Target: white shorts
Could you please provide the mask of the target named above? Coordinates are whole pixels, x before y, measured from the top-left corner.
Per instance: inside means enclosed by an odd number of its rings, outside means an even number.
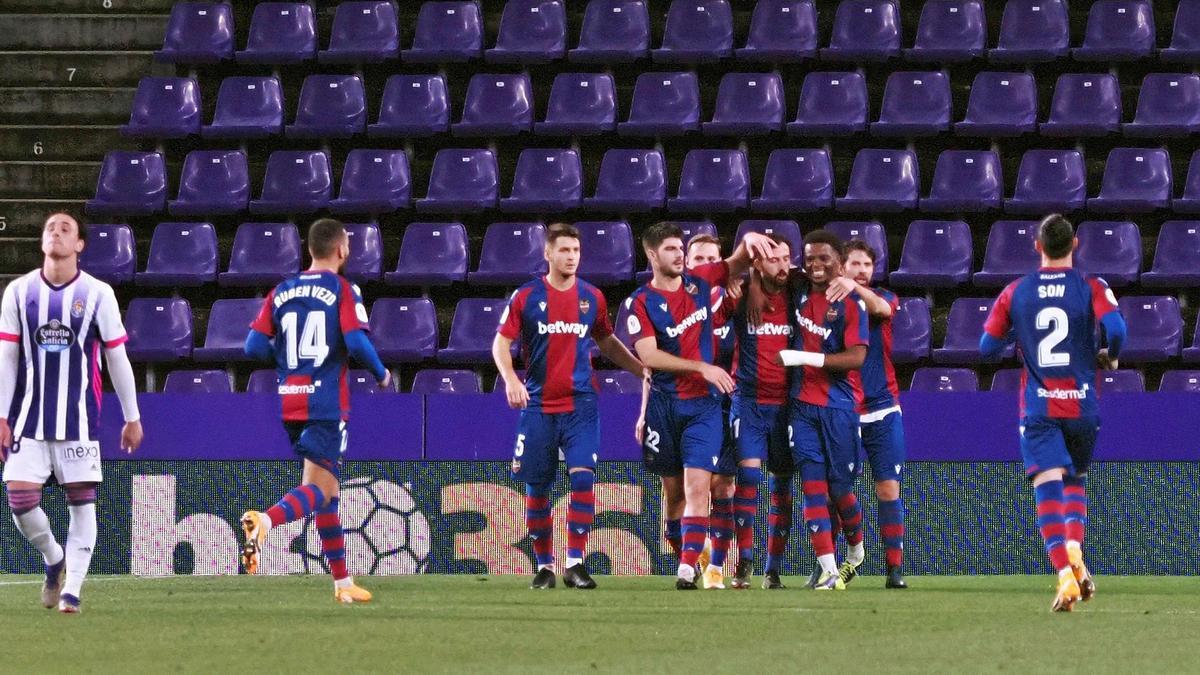
[[[52,473],[60,484],[91,482],[100,483],[102,479],[99,441],[42,441],[28,438],[16,439],[3,468],[3,481],[18,481],[45,484]]]

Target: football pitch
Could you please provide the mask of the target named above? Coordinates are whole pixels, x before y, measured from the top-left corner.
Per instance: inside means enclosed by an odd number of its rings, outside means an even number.
[[[786,578],[783,591],[748,590],[677,592],[670,577],[597,577],[598,590],[529,590],[527,577],[462,575],[362,578],[362,585],[376,593],[372,604],[354,606],[335,605],[327,577],[90,577],[82,616],[65,616],[39,607],[37,576],[0,576],[0,610],[5,620],[4,670],[9,672],[228,671],[255,672],[794,672],[828,668],[830,672],[967,671],[1106,672],[1151,668],[1159,672],[1196,672],[1200,627],[1200,577],[1099,577],[1097,598],[1068,614],[1050,614],[1051,576],[912,577],[907,591],[884,591],[881,578],[861,577],[844,592],[818,593],[802,589],[802,578]]]

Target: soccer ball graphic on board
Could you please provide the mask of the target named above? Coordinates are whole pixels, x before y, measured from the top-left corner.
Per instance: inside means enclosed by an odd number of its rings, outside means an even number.
[[[419,511],[408,488],[383,479],[360,477],[344,482],[340,489],[340,514],[344,532],[348,571],[353,575],[392,575],[421,573],[425,570],[430,549],[430,528],[426,517]],[[304,543],[305,571],[311,573],[327,573],[327,564],[321,554],[321,545],[314,518],[308,518],[300,538]]]

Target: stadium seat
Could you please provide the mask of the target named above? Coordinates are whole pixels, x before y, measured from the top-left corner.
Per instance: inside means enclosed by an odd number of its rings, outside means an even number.
[[[163,212],[166,205],[167,187],[166,171],[162,154],[156,152],[110,151],[105,154],[98,178],[95,198],[86,201],[85,210],[90,215],[116,215],[145,216]]]
[[[1065,0],[1007,0],[1002,17],[997,47],[988,51],[989,60],[998,63],[1030,63],[1050,61],[1067,56],[1069,49],[1069,18]]]
[[[134,281],[137,262],[136,242],[131,228],[126,224],[89,225],[88,242],[79,257],[79,265],[82,270],[107,283],[116,285]]]
[[[644,212],[664,208],[666,201],[666,176],[665,163],[660,150],[635,150],[611,149],[606,151],[601,162],[595,195],[584,200],[587,210],[610,212]]]
[[[1162,392],[1185,393],[1193,394],[1200,393],[1200,371],[1194,370],[1170,370],[1163,374],[1158,391]]]
[[[367,119],[365,90],[361,79],[356,75],[327,75],[315,74],[306,77],[300,92],[295,122],[285,127],[285,136],[289,138],[348,138],[365,132]]]
[[[1004,186],[999,155],[994,151],[946,150],[939,155],[935,168],[930,196],[920,200],[919,207],[922,212],[978,212],[1000,208],[1003,203],[1003,190]]]
[[[684,160],[677,197],[668,199],[668,210],[675,212],[728,212],[749,207],[750,185],[748,164],[745,153],[738,150],[697,149],[688,152]]]
[[[981,0],[935,0],[925,2],[921,12],[914,47],[904,50],[905,59],[912,62],[928,62],[955,63],[969,61],[984,55],[987,35],[986,19]]]
[[[836,10],[829,47],[820,49],[820,58],[829,61],[883,61],[901,55],[901,22],[897,4],[888,0],[841,0]]]
[[[754,6],[748,36],[744,47],[735,49],[736,58],[743,61],[776,63],[793,62],[815,58],[818,52],[818,29],[816,9],[812,0],[759,0]]]
[[[1041,135],[1062,137],[1089,136],[1101,136],[1121,130],[1122,110],[1120,90],[1116,77],[1110,74],[1099,75],[1067,73],[1059,76],[1054,91],[1048,121],[1040,124],[1039,128]]]
[[[923,367],[914,371],[909,391],[949,393],[966,392],[974,392],[979,390],[978,376],[973,369],[965,368],[955,368]]]
[[[1173,190],[1173,180],[1170,156],[1165,149],[1116,148],[1110,151],[1105,168],[1100,192],[1098,196],[1087,200],[1088,211],[1100,213],[1144,213],[1170,207]]]
[[[922,72],[900,71],[889,74],[884,92],[879,120],[870,125],[871,134],[878,136],[931,136],[950,129],[951,101],[949,79],[945,71]]]
[[[497,376],[493,383],[492,393],[502,398],[506,396],[506,388],[502,377]],[[519,380],[525,382],[526,370],[522,369],[515,369],[514,371]]]
[[[1200,0],[1180,0],[1176,8],[1171,41],[1169,47],[1159,50],[1159,56],[1162,61],[1174,63],[1178,62],[1193,63],[1200,60]]]
[[[445,81],[442,75],[392,75],[387,80],[384,88],[378,123],[368,125],[367,132],[369,137],[426,137],[448,132],[450,124],[450,109]]]
[[[633,374],[623,370],[600,370],[595,372],[595,377],[599,387],[600,394],[640,394],[642,390],[642,379]]]
[[[1186,363],[1193,363],[1200,362],[1200,316],[1198,316],[1196,324],[1193,329],[1193,341],[1190,347],[1185,347],[1182,351],[1182,360]]]
[[[211,223],[195,223],[163,222],[155,227],[151,241],[149,256],[145,271],[135,274],[138,286],[159,287],[193,287],[216,282],[218,270],[218,244],[215,229]]]
[[[933,350],[933,359],[936,364],[975,364],[984,360],[979,351],[979,344],[983,329],[983,325],[994,303],[994,298],[958,298],[952,303],[947,319],[945,339],[942,347]],[[1002,351],[1001,358],[1011,358],[1015,352],[1014,346],[1010,344]]]
[[[962,136],[1009,137],[1037,131],[1038,95],[1035,79],[1030,73],[980,72],[975,76],[969,95],[967,111],[963,120],[954,124],[955,134]]]
[[[251,21],[246,49],[237,51],[235,57],[238,63],[282,65],[302,63],[316,59],[317,39],[314,12],[312,5],[300,2],[266,2],[255,5]]]
[[[550,93],[545,120],[534,124],[534,132],[539,135],[556,136],[587,136],[616,131],[617,107],[614,82],[611,73],[562,73],[555,76]]]
[[[468,280],[471,285],[489,285],[512,286],[521,284],[547,272],[547,264],[543,256],[545,240],[545,228],[541,223],[529,222],[502,222],[489,225],[484,237],[478,269],[468,274]]]
[[[809,212],[832,207],[834,195],[834,179],[832,165],[827,151],[823,149],[776,149],[770,153],[764,174],[761,196],[752,200],[752,209],[757,212]]]
[[[202,138],[223,138],[250,139],[281,135],[283,131],[283,99],[280,81],[274,77],[236,76],[224,78],[219,88],[212,124],[203,126],[200,131]]]
[[[396,270],[385,274],[385,282],[393,285],[442,286],[466,280],[468,265],[468,252],[469,248],[465,227],[460,223],[426,223],[419,222],[409,224],[405,229]]]
[[[973,285],[988,288],[1002,287],[1023,275],[1037,270],[1040,264],[1040,256],[1034,247],[1039,221],[1029,220],[1001,220],[993,223],[988,237],[982,269],[973,275]]]
[[[261,310],[264,300],[255,298],[239,299],[217,299],[213,304],[209,315],[206,333],[203,347],[196,348],[193,353],[193,360],[200,362],[210,362],[243,361],[252,360],[244,353],[244,346],[250,326]]]
[[[1169,73],[1148,73],[1143,80],[1139,93],[1134,121],[1122,125],[1124,136],[1153,138],[1170,137],[1181,137],[1200,131],[1200,76],[1193,74]]]
[[[529,76],[525,74],[496,75],[476,74],[471,77],[465,99],[461,121],[451,125],[452,134],[459,136],[509,136],[531,131],[533,123],[533,94]]]
[[[580,207],[582,200],[582,166],[577,152],[572,149],[526,149],[521,151],[517,162],[511,195],[500,200],[500,210],[507,212],[534,213],[556,213]]]
[[[776,235],[784,237],[789,242],[790,256],[797,265],[803,261],[803,238],[798,224],[793,220],[743,220],[739,225],[735,235],[734,246],[740,244],[746,234],[752,232],[769,235]]]
[[[388,0],[342,1],[335,9],[328,49],[318,51],[318,61],[323,64],[364,63],[378,63],[397,60],[400,55],[400,38],[396,6]]]
[[[1083,45],[1071,50],[1074,60],[1112,62],[1136,60],[1152,55],[1155,49],[1156,35],[1153,11],[1149,0],[1100,0],[1090,6]]]
[[[323,151],[289,151],[281,150],[270,153],[264,177],[260,199],[250,200],[249,209],[252,214],[305,214],[315,212],[326,207],[332,197],[332,182],[329,156]]]
[[[439,369],[425,369],[417,372],[414,378],[411,392],[415,394],[476,394],[481,393],[481,385],[479,375],[473,371],[469,370]]]
[[[1021,381],[1024,368],[1010,368],[998,370],[994,373],[990,389],[992,391],[1017,392],[1021,391]]]
[[[259,369],[254,371],[248,376],[245,393],[258,394],[277,394],[278,381],[275,369]]]
[[[1189,161],[1189,167],[1181,198],[1173,199],[1171,205],[1173,212],[1191,214],[1200,212],[1200,150],[1196,150]]]
[[[859,72],[811,72],[805,76],[802,86],[795,120],[787,124],[788,134],[817,137],[850,135],[867,130],[868,100],[865,80]]]
[[[1140,280],[1141,285],[1147,287],[1191,287],[1200,286],[1200,221],[1192,220],[1170,220],[1162,223],[1156,244],[1152,270],[1141,275]]]
[[[138,362],[164,362],[185,359],[191,356],[193,347],[192,312],[187,300],[180,298],[135,298],[130,300],[125,311],[124,324],[129,339],[125,346],[130,360]]]
[[[351,395],[358,394],[367,394],[371,395],[379,393],[396,392],[397,388],[396,378],[394,376],[390,386],[386,389],[382,389],[379,385],[374,376],[369,370],[361,369],[352,369],[347,371],[346,376],[347,387]]]
[[[162,77],[145,77],[140,80],[134,96],[129,123],[120,127],[120,133],[126,137],[161,139],[176,139],[199,134],[201,125],[200,94],[197,81],[192,78]]]
[[[389,213],[410,207],[411,195],[411,183],[408,158],[404,150],[382,150],[354,149],[348,153],[343,167],[339,197],[329,202],[329,210],[335,214],[372,214]]]
[[[296,226],[291,223],[242,223],[236,230],[228,271],[218,275],[218,281],[221,286],[267,286],[277,284],[289,275],[297,273],[300,269],[301,259],[301,244]]]
[[[177,199],[168,201],[168,211],[175,216],[233,215],[246,212],[250,196],[250,182],[246,154],[240,150],[193,150],[185,158],[179,181]]]
[[[591,283],[601,286],[614,285],[630,281],[633,277],[634,256],[632,235],[628,223],[623,221],[582,221],[573,223],[580,233],[581,258],[578,269],[578,275]]]
[[[483,50],[483,28],[480,8],[473,0],[424,2],[419,9],[414,32],[413,48],[402,51],[402,61],[409,63],[438,63],[465,62],[480,58]]]
[[[429,179],[426,197],[416,201],[416,209],[420,212],[454,212],[473,213],[496,207],[498,198],[498,169],[495,157],[491,150],[459,149],[444,149],[439,151],[435,157]]]
[[[727,73],[721,78],[712,121],[702,123],[702,130],[705,135],[743,136],[767,134],[784,130],[784,94],[782,81],[778,73]]]
[[[716,61],[733,55],[733,39],[734,27],[732,11],[728,0],[672,0],[666,14],[662,47],[651,51],[652,61],[663,63],[702,63]]]
[[[1146,391],[1143,372],[1136,370],[1117,370],[1115,371],[1102,371],[1097,373],[1097,386],[1100,393],[1141,393]]]
[[[1086,199],[1087,173],[1081,153],[1075,150],[1026,150],[1019,166],[1014,197],[1005,200],[1004,208],[1007,213],[1043,215],[1047,213],[1072,211],[1083,208]]]
[[[895,363],[913,363],[927,359],[930,354],[932,327],[930,309],[927,301],[923,298],[901,298],[898,310],[892,319],[892,358]]]
[[[973,258],[972,240],[970,226],[962,221],[915,220],[910,224],[903,246],[899,268],[888,276],[890,283],[897,286],[937,288],[953,287],[970,281]]]
[[[372,222],[365,223],[344,223],[349,241],[349,253],[342,274],[355,283],[366,283],[380,280],[382,273],[383,244],[378,224]]]
[[[873,221],[833,221],[825,224],[824,229],[832,232],[845,242],[857,239],[864,241],[876,252],[876,259],[874,272],[872,282],[883,282],[888,275],[889,261],[889,252],[886,234],[881,223]]]
[[[1120,354],[1121,363],[1139,363],[1160,362],[1179,355],[1182,332],[1182,321],[1178,300],[1169,296],[1127,296],[1119,300],[1120,310],[1128,325],[1128,335]]]
[[[843,212],[898,212],[917,207],[920,184],[919,169],[915,152],[908,150],[862,149],[855,155],[846,196],[836,199],[836,210]]]
[[[645,57],[649,54],[650,34],[649,14],[645,0],[589,0],[585,9],[578,47],[569,51],[568,56],[569,61],[584,63],[626,63]]]
[[[202,394],[213,393],[232,393],[232,384],[228,374],[221,370],[176,370],[168,373],[162,389],[162,393],[175,393],[179,394],[196,393]]]
[[[715,237],[719,235],[716,225],[710,221],[681,221],[675,220],[674,224],[678,225],[683,233],[683,240],[685,249],[692,237],[702,234],[710,235]],[[653,277],[648,262],[647,269],[635,273],[635,279],[638,284],[645,284]],[[618,324],[622,320],[621,308],[618,312]],[[617,328],[618,334],[621,329],[619,324]],[[624,340],[629,336],[625,335],[621,339]],[[620,307],[624,307],[623,301]]]
[[[1137,225],[1131,222],[1086,221],[1079,224],[1076,233],[1079,243],[1074,255],[1075,266],[1083,273],[1100,276],[1113,287],[1121,287],[1137,282],[1142,260],[1142,248],[1140,232]]]
[[[655,136],[673,136],[700,130],[700,106],[698,81],[695,72],[678,72],[672,73],[652,72],[640,74],[636,80],[628,119],[617,126],[620,135]]]
[[[564,58],[566,51],[566,32],[567,22],[563,0],[507,0],[502,13],[496,46],[485,51],[485,60],[492,63],[516,63],[531,64],[546,63]]]
[[[175,2],[168,20],[162,49],[154,52],[154,60],[161,63],[190,64],[211,64],[234,59],[234,27],[232,7],[226,2]]]
[[[438,323],[435,306],[428,298],[389,298],[378,298],[371,307],[369,325],[373,343],[383,361],[387,363],[417,362],[435,357],[439,336]]]
[[[453,318],[447,347],[438,351],[437,356],[438,361],[444,363],[491,363],[491,345],[507,301],[503,300],[479,298],[466,298],[458,301]]]

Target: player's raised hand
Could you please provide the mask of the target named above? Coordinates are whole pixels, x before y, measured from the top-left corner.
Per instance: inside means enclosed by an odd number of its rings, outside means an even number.
[[[1102,370],[1117,370],[1119,366],[1117,358],[1111,357],[1107,348],[1105,348],[1098,351],[1097,356],[1097,365]]]
[[[142,425],[140,421],[135,421],[131,422],[126,422],[123,427],[121,437],[121,446],[127,453],[131,453],[137,449],[141,445],[144,435]]]
[[[524,409],[528,406],[529,400],[529,395],[527,389],[523,383],[514,378],[512,382],[505,380],[506,395],[508,403],[511,408],[519,410]]]
[[[742,242],[752,259],[765,258],[771,256],[775,248],[775,242],[767,236],[760,233],[750,232],[745,235]]]
[[[841,301],[857,290],[857,284],[852,280],[844,276],[835,278],[829,283],[826,293],[827,298],[831,303]]]
[[[730,394],[734,392],[735,388],[735,384],[731,376],[722,368],[709,364],[703,364],[700,371],[705,380],[716,387],[723,394]]]
[[[6,419],[0,418],[0,461],[7,461],[8,455],[11,448],[13,439],[11,429]]]

